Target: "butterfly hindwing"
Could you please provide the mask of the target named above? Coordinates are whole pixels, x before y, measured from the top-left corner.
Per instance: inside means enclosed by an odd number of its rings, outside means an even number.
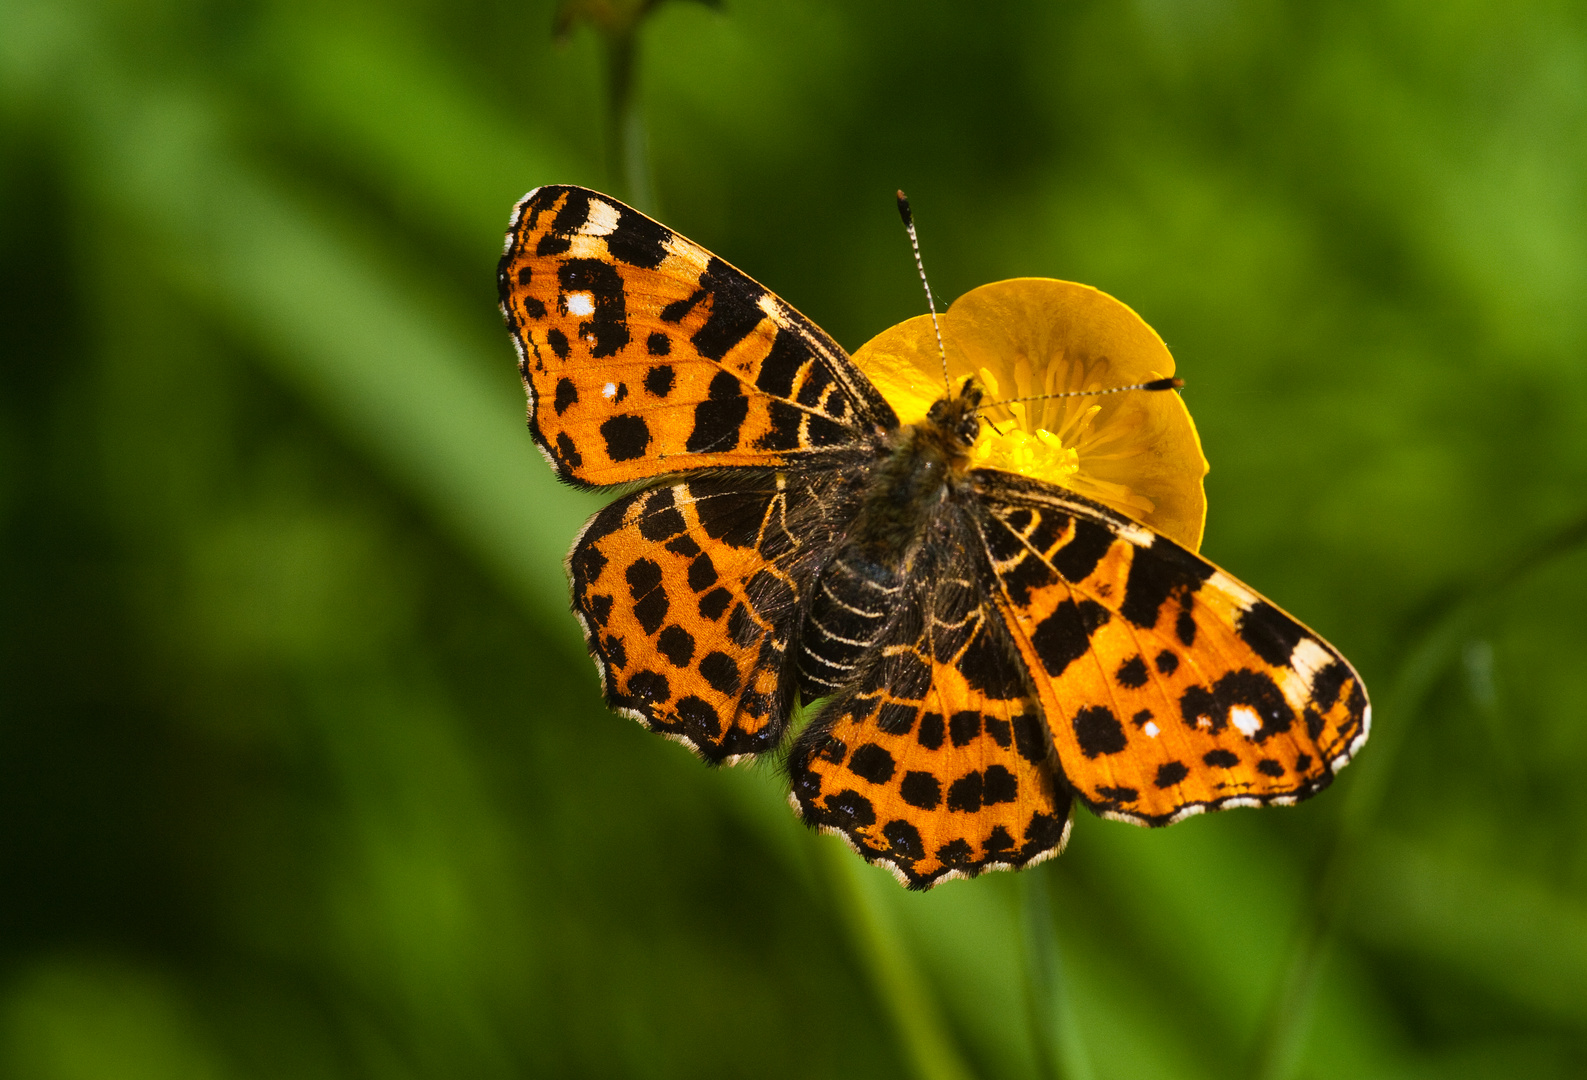
[[[983,589],[951,563],[939,573],[912,573],[912,594],[890,623],[864,672],[800,734],[788,761],[795,805],[806,822],[841,833],[867,859],[888,864],[905,884],[924,889],[948,877],[971,876],[990,868],[1020,868],[1061,850],[1069,831],[1071,798],[1054,768],[1051,744],[995,609],[982,599]]]
[[[783,465],[814,462],[846,451],[857,438],[897,427],[893,410],[832,339],[764,287],[699,246],[618,201],[579,187],[547,186],[529,193],[515,209],[498,275],[502,310],[518,348],[534,438],[563,479],[589,486],[621,484],[702,467]]]
[[[601,673],[608,703],[654,730],[684,742],[710,761],[728,761],[774,748],[784,736],[793,696],[785,657],[796,626],[801,599],[823,545],[817,492],[780,475],[742,470],[726,476],[702,476],[625,496],[594,516],[577,539],[568,560],[573,604]]]
[[[1065,774],[1081,799],[1102,815],[1154,826],[1222,807],[1296,802],[1322,789],[1365,741],[1371,717],[1363,684],[1348,663],[1321,638],[1204,559],[1091,501],[1047,484],[988,469],[973,474],[982,501],[984,549],[1000,584],[1001,605],[1013,639],[1029,670]]]

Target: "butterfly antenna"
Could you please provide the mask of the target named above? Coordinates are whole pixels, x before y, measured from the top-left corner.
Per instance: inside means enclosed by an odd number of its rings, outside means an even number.
[[[896,192],[899,213],[910,239],[917,268],[926,295],[943,369],[945,391],[951,392],[945,351],[933,295],[925,272],[916,230],[908,198],[902,190]]]
[[[1099,396],[1130,391],[1163,391],[1181,389],[1184,385],[1184,380],[1177,378],[1161,378],[1147,382],[1098,390],[1087,390],[1063,392],[1013,398],[983,404],[975,411],[982,412],[995,407],[1017,403],[1081,396]]]

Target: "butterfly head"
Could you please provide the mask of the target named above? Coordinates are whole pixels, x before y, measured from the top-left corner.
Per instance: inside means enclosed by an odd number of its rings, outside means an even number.
[[[962,384],[958,393],[945,396],[932,404],[927,414],[927,423],[937,429],[956,451],[965,453],[973,444],[980,432],[980,419],[977,411],[983,397],[983,390],[973,377],[967,377]]]

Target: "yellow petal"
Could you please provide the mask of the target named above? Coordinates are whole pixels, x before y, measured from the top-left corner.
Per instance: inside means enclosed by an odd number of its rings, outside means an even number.
[[[985,410],[982,432],[970,454],[975,466],[1008,469],[1058,484],[1110,506],[1191,549],[1198,549],[1206,516],[1202,477],[1208,469],[1193,422],[1179,393],[1134,391],[1016,403]],[[1050,279],[1022,278],[988,284],[965,294],[940,316],[950,381],[955,389],[972,373],[986,390],[988,401],[1073,391],[1094,391],[1172,376],[1175,363],[1159,336],[1128,306],[1092,287]],[[920,422],[933,402],[944,395],[943,373],[930,316],[919,316],[884,331],[854,353],[855,363],[871,378],[905,424]]]

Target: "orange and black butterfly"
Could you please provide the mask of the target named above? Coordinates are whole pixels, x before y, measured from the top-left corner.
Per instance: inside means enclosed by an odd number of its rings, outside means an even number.
[[[909,887],[1034,863],[1063,849],[1075,798],[1103,816],[1156,826],[1215,808],[1296,802],[1322,789],[1366,740],[1371,714],[1363,684],[1348,663],[1310,630],[1193,552],[1101,502],[1042,479],[976,463],[983,381],[967,376],[909,424],[837,343],[775,295],[689,240],[611,198],[574,186],[532,190],[515,208],[499,273],[501,307],[519,352],[532,435],[561,479],[581,487],[636,486],[588,521],[567,558],[573,602],[611,706],[719,764],[782,749],[799,704],[823,703],[786,752],[794,807],[808,823],[844,835],[865,858],[889,865]]]

